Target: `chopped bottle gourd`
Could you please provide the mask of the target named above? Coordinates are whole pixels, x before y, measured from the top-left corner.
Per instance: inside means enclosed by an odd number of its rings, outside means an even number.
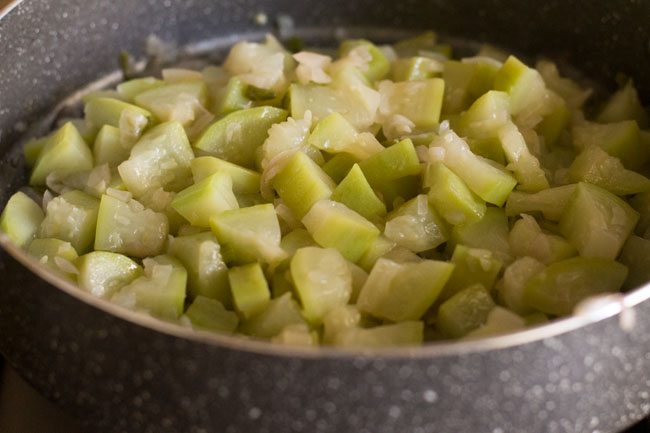
[[[172,65],[158,77],[140,77],[82,97],[85,116],[63,123],[44,137],[33,137],[22,147],[30,184],[9,198],[0,216],[1,243],[10,242],[23,249],[49,272],[91,295],[196,330],[255,338],[287,346],[329,345],[346,349],[420,345],[430,340],[482,338],[512,332],[570,314],[588,297],[635,288],[650,281],[650,126],[648,114],[631,79],[608,98],[586,102],[597,92],[560,74],[556,65],[546,59],[532,66],[501,50],[486,46],[470,57],[452,59],[453,49],[430,32],[389,45],[378,45],[366,39],[344,40],[337,50],[287,50],[273,35],[260,42],[237,42],[222,64],[191,70]]]

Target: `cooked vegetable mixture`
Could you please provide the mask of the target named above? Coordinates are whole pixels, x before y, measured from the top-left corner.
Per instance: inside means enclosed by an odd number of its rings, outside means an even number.
[[[357,347],[416,345],[426,341],[477,337],[508,332],[570,314],[584,298],[638,286],[650,279],[650,181],[646,176],[650,154],[648,117],[630,80],[602,104],[588,101],[591,91],[560,75],[554,63],[542,60],[533,68],[489,46],[473,57],[451,60],[451,47],[438,43],[432,32],[381,47],[365,40],[344,40],[335,57],[312,50],[291,54],[271,35],[263,43],[237,42],[222,65],[200,70],[164,69],[161,77],[133,78],[112,89],[85,96],[85,118],[66,122],[49,135],[25,144],[25,160],[31,168],[30,191],[13,194],[2,214],[1,227],[8,237],[62,277],[77,283],[79,289],[126,307],[201,330],[241,334],[282,344]]]

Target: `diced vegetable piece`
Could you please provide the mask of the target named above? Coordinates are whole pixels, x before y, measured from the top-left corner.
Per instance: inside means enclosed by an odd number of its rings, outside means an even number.
[[[226,115],[239,110],[250,108],[252,104],[252,102],[247,96],[248,85],[242,81],[239,77],[235,76],[229,79],[225,87],[220,89],[218,94],[212,106],[212,110],[216,115],[221,116]]]
[[[151,77],[146,77],[144,78],[138,78],[126,81],[117,86],[117,91],[124,100],[132,102],[134,101],[135,97],[144,92],[164,85],[164,81]]]
[[[422,80],[431,78],[437,73],[442,72],[443,66],[441,63],[433,59],[426,57],[414,56],[416,57],[400,58],[393,61],[391,69],[393,81],[409,81]]]
[[[207,104],[207,99],[208,93],[206,84],[202,81],[188,81],[168,84],[145,91],[139,94],[135,98],[136,104],[148,110],[155,115],[158,120],[162,122],[168,122],[172,121],[177,122],[184,126],[188,126],[197,119],[201,112]]]
[[[570,79],[561,77],[555,64],[547,60],[541,60],[537,63],[536,68],[543,77],[546,84],[551,90],[555,92],[564,99],[569,107],[573,110],[579,109],[591,94],[591,89],[583,90],[577,83]]]
[[[564,238],[552,234],[544,233],[534,218],[530,215],[522,214],[522,218],[516,221],[510,232],[509,241],[511,250],[516,257],[523,257],[527,256],[532,257],[546,264],[566,259],[577,255],[577,250],[568,242]]]
[[[486,209],[485,202],[471,191],[463,181],[463,180],[441,162],[431,163],[427,168],[424,184],[425,187],[430,187],[427,197],[429,202],[442,217],[450,224],[455,225],[474,222],[479,220],[484,216]]]
[[[444,63],[444,67],[442,77],[445,83],[445,89],[443,111],[448,114],[454,114],[459,113],[467,108],[472,102],[472,96],[470,93],[470,84],[473,80],[476,69],[476,65],[453,60],[449,60]]]
[[[23,147],[23,152],[25,159],[26,164],[29,168],[33,168],[41,152],[49,140],[49,136],[45,136],[43,137],[29,140]]]
[[[475,101],[468,110],[461,114],[459,122],[459,129],[463,135],[481,139],[496,137],[499,135],[499,130],[510,122],[510,114],[509,110],[510,102],[507,93],[496,91],[488,91]]]
[[[371,57],[366,67],[363,71],[365,76],[372,82],[376,81],[387,75],[390,70],[390,65],[389,61],[379,48],[367,40],[360,39],[358,40],[347,40],[342,42],[339,48],[340,57],[346,57],[353,51],[359,52]]]
[[[123,201],[110,195],[102,195],[98,213],[94,246],[95,250],[121,253],[129,256],[142,258],[156,255],[163,252],[169,229],[167,217],[163,214],[155,212],[146,208],[136,200],[127,200]]]
[[[541,212],[546,219],[553,221],[559,221],[566,209],[575,191],[576,184],[574,184],[551,188],[534,193],[526,193],[517,191],[513,191],[509,196],[505,208],[506,216],[516,216],[523,213]]]
[[[204,179],[216,173],[220,172],[227,173],[232,178],[232,191],[236,194],[252,194],[260,192],[260,174],[252,170],[245,168],[224,160],[209,156],[195,158],[191,162],[191,169],[195,183],[201,182]]]
[[[518,315],[502,307],[496,306],[489,313],[484,325],[468,333],[464,338],[483,338],[489,336],[501,335],[519,330],[525,328],[527,325],[524,319]]]
[[[266,309],[270,301],[270,291],[265,277],[259,262],[232,268],[228,271],[228,278],[230,285],[232,295],[233,303],[238,312],[246,319],[248,319],[261,313]]]
[[[264,142],[272,125],[285,121],[289,114],[284,110],[267,106],[263,106],[236,111],[219,119],[207,128],[194,144],[194,147],[226,161],[249,168],[254,168],[256,151]]]
[[[421,177],[416,175],[404,177],[392,180],[382,179],[371,182],[367,175],[366,176],[371,185],[378,195],[386,205],[388,210],[398,207],[406,201],[416,197],[421,190]]]
[[[379,87],[381,98],[379,110],[382,117],[388,119],[394,116],[403,116],[412,122],[416,128],[423,129],[435,127],[439,122],[443,99],[445,83],[441,78],[432,78],[424,80],[394,83],[389,81],[380,82]]]
[[[229,334],[234,332],[237,328],[239,323],[239,319],[236,313],[229,311],[217,300],[202,296],[197,296],[189,307],[187,308],[186,315],[192,323],[193,327],[221,333],[225,333]]]
[[[317,331],[311,331],[307,325],[303,324],[292,324],[287,326],[277,335],[271,338],[272,343],[293,346],[318,346],[319,338]]]
[[[573,126],[571,131],[574,145],[581,150],[586,148],[591,145],[599,146],[609,154],[620,159],[627,168],[634,170],[641,168],[650,158],[650,148],[641,145],[640,140],[640,131],[636,121],[632,121],[628,120],[615,123],[602,124],[586,122]]]
[[[509,122],[498,131],[498,135],[503,147],[504,152],[509,164],[507,168],[513,171],[514,175],[518,182],[519,189],[531,192],[537,192],[549,188],[549,183],[543,170],[537,158],[531,154],[523,137],[514,123]]]
[[[121,133],[119,128],[109,125],[105,125],[100,130],[95,140],[93,147],[93,152],[95,163],[95,165],[109,164],[110,167],[115,167],[129,158],[131,148],[123,145],[121,139]]]
[[[358,261],[379,234],[379,230],[369,221],[340,203],[328,200],[321,200],[312,206],[311,210],[306,214],[302,221],[308,231],[319,245],[325,248],[335,248],[347,259],[353,262]]]
[[[231,306],[231,299],[228,282],[228,270],[221,254],[221,248],[215,236],[210,231],[171,238],[168,253],[178,259],[188,271],[188,291],[191,297],[195,298],[201,296],[217,300],[226,307]]]
[[[53,172],[63,175],[86,170],[90,170],[93,166],[93,157],[90,149],[82,137],[77,129],[72,123],[68,122],[48,138],[34,165],[29,181],[30,185],[39,186],[44,186],[47,176]]]
[[[24,193],[19,191],[12,195],[2,212],[0,219],[0,228],[9,238],[13,243],[20,247],[26,247],[36,235],[45,216],[40,206]]]
[[[311,111],[315,119],[323,119],[334,111],[340,113],[358,130],[363,130],[371,126],[374,122],[380,99],[378,92],[367,85],[363,79],[358,79],[357,82],[335,83],[325,86],[310,84],[304,85],[292,84],[289,90],[290,108],[291,116],[295,118],[303,118],[307,111]]]
[[[506,166],[506,159],[501,142],[497,136],[492,138],[476,139],[472,138],[468,138],[467,141],[471,151],[477,155],[491,160],[502,166]]]
[[[270,338],[279,334],[287,326],[297,324],[307,324],[300,312],[299,306],[292,297],[291,293],[286,293],[281,296],[271,300],[264,312],[244,322],[241,327],[241,331],[245,334],[260,338]]]
[[[467,288],[457,293],[440,306],[436,320],[436,328],[444,335],[451,338],[459,338],[463,336],[485,324],[490,313],[496,305],[487,290],[479,284]]]
[[[166,319],[178,319],[183,312],[186,293],[187,272],[179,261],[167,255],[163,255],[143,260],[144,268],[144,275],[136,279],[124,287],[112,297],[112,301],[131,309],[145,311],[154,316]]]
[[[517,182],[513,176],[504,170],[494,165],[486,159],[472,153],[467,143],[452,131],[447,131],[438,139],[431,146],[444,148],[444,164],[463,180],[471,190],[485,201],[499,206],[503,205]]]
[[[429,260],[424,260],[418,263],[411,263],[399,264],[386,259],[380,259],[375,265],[361,291],[357,304],[359,309],[376,317],[396,322],[420,319],[431,306],[440,294],[444,286],[449,279],[455,266],[451,263]]]
[[[109,299],[118,291],[123,287],[142,275],[143,271],[141,267],[131,259],[123,255],[110,252],[94,251],[80,257],[76,263],[79,271],[78,282],[80,288],[100,298]]]
[[[513,115],[519,114],[532,105],[538,104],[544,100],[545,84],[540,74],[534,69],[527,66],[515,57],[511,55],[496,74],[494,80],[494,89],[508,93],[510,97],[510,108]]]
[[[273,186],[286,205],[290,208],[296,217],[300,219],[305,216],[316,202],[322,199],[326,199],[330,197],[336,185],[315,162],[302,152],[296,152],[286,163],[279,173],[274,177]]]
[[[351,155],[355,158],[362,160],[379,152],[384,149],[378,141],[365,140],[345,118],[339,112],[333,112],[319,122],[309,136],[308,143],[316,148],[329,153],[340,153],[344,152]]]
[[[420,174],[421,169],[418,157],[411,139],[405,139],[387,148],[381,152],[370,157],[359,164],[361,169],[371,185],[382,184],[382,181],[393,181],[408,176]]]
[[[210,221],[212,229],[223,248],[223,254],[226,261],[238,264],[245,264],[257,261],[262,261],[266,263],[274,263],[282,261],[287,255],[279,246],[281,237],[281,233],[278,219],[272,204],[263,204],[244,208],[231,210],[222,212],[214,216]]]
[[[449,280],[445,286],[440,296],[440,300],[444,301],[450,298],[464,289],[473,285],[479,284],[488,291],[492,289],[499,274],[502,268],[503,264],[492,251],[478,248],[470,248],[459,244],[455,248],[450,262],[455,265],[454,270]]]
[[[530,279],[524,290],[524,301],[530,306],[547,314],[556,315],[565,315],[570,314],[575,306],[587,297],[608,292],[615,292],[619,291],[628,273],[626,266],[610,259],[595,257],[576,257],[559,262],[554,263]]]
[[[394,51],[401,57],[405,57],[417,55],[422,51],[435,51],[437,43],[437,36],[435,32],[431,31],[426,31],[414,37],[406,38],[399,41],[394,44]]]
[[[571,112],[565,103],[559,103],[549,114],[545,116],[541,122],[537,125],[536,130],[544,139],[544,143],[549,147],[555,146],[563,132],[567,129],[571,119]]]
[[[636,226],[635,231],[638,235],[644,237],[649,237],[645,234],[650,232],[650,192],[646,192],[635,195],[632,199],[629,200],[629,204],[640,214],[640,218]]]
[[[353,329],[359,327],[361,320],[361,314],[355,305],[344,305],[333,309],[326,314],[323,319],[323,340],[325,344],[331,344],[335,342],[338,335],[350,329]]]
[[[488,207],[484,217],[478,222],[455,226],[452,230],[449,240],[448,247],[448,251],[452,251],[459,244],[474,248],[486,249],[491,251],[505,264],[510,263],[513,258],[509,243],[509,231],[508,220],[502,209],[492,207]]]
[[[305,247],[313,246],[317,246],[316,242],[313,239],[309,233],[303,228],[297,228],[286,234],[281,240],[280,244],[282,248],[287,254],[291,256],[299,249]]]
[[[386,223],[384,231],[384,235],[397,244],[414,252],[420,252],[432,249],[446,241],[448,237],[449,230],[446,224],[429,203],[426,195],[421,194],[401,206],[390,214]]]
[[[632,80],[629,80],[624,86],[611,96],[595,120],[600,123],[610,123],[628,120],[636,120],[640,127],[645,128],[648,126],[648,114],[641,104],[637,91]]]
[[[521,257],[516,260],[505,269],[503,277],[497,284],[498,295],[501,303],[511,310],[518,314],[529,314],[534,311],[524,300],[524,289],[529,280],[538,273],[546,268],[544,264],[531,257]]]
[[[118,128],[120,127],[122,117],[126,115],[137,116],[143,120],[144,127],[151,122],[152,116],[151,112],[132,104],[116,99],[104,97],[92,98],[85,106],[85,118],[87,123],[93,128],[97,130],[105,125],[109,125]]]
[[[630,289],[644,285],[650,281],[650,240],[645,239],[632,234],[627,240],[623,247],[619,261],[628,267],[629,273],[624,285],[625,288]]]
[[[385,204],[380,200],[372,189],[359,166],[355,164],[346,176],[333,191],[331,199],[344,204],[349,208],[371,221],[377,221],[387,213]]]
[[[397,244],[384,236],[380,235],[371,243],[369,247],[359,260],[358,263],[365,271],[370,272],[373,267],[379,258],[383,256],[395,248]]]
[[[70,243],[59,239],[51,238],[46,238],[42,239],[34,239],[27,248],[27,252],[41,263],[53,270],[60,275],[71,280],[76,280],[78,271],[74,263],[78,256],[77,252]]]
[[[233,209],[237,209],[239,206],[233,191],[232,178],[225,172],[218,172],[185,189],[177,194],[171,204],[173,208],[193,225],[200,227],[210,227],[210,219],[220,212]]]
[[[568,177],[573,182],[587,182],[598,186],[607,190],[616,195],[629,195],[650,190],[650,179],[638,173],[626,169],[618,158],[611,156],[600,147],[592,145],[584,149],[574,160],[569,169]]]
[[[90,250],[93,244],[98,217],[99,200],[81,191],[74,190],[65,193],[49,202],[47,206],[47,212],[39,230],[39,237],[46,238],[55,238],[70,242],[77,252],[85,253]]]
[[[323,171],[335,182],[340,182],[347,174],[352,167],[359,161],[348,153],[337,153],[322,166]]]
[[[291,261],[291,276],[303,308],[303,314],[312,324],[320,324],[327,313],[338,307],[346,305],[350,298],[352,290],[352,275],[347,263],[343,257],[337,250],[329,248],[325,249],[316,247],[306,247],[297,250]]]
[[[424,324],[420,321],[405,321],[399,323],[379,326],[368,329],[354,328],[341,332],[334,341],[334,345],[339,347],[358,348],[373,348],[390,347],[418,345],[422,343],[424,335]]]
[[[190,163],[194,156],[183,127],[176,121],[159,125],[147,132],[137,143],[133,148],[129,159],[118,166],[119,173],[128,190],[138,198],[157,189],[162,188],[168,191],[179,191],[191,184],[191,178]]]
[[[601,188],[587,183],[579,183],[573,196],[565,212],[560,221],[560,231],[579,252],[582,257],[598,257],[614,259],[618,256],[624,243],[633,230],[639,218],[639,214],[623,200]]]

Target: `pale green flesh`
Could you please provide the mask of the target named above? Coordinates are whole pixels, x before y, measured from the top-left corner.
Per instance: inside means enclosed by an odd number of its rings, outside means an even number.
[[[48,269],[92,295],[144,313],[202,331],[243,335],[289,346],[383,347],[416,345],[440,339],[472,339],[512,332],[570,314],[589,297],[632,289],[650,280],[650,170],[650,122],[632,80],[608,98],[584,104],[592,91],[560,75],[554,63],[542,60],[534,67],[489,46],[472,57],[452,59],[452,49],[430,32],[387,47],[362,39],[344,40],[333,57],[307,49],[293,56],[271,35],[262,43],[237,42],[222,66],[209,66],[200,71],[178,68],[162,70],[162,77],[137,78],[84,96],[85,117],[67,120],[46,136],[29,140],[23,148],[31,186],[11,196],[0,217],[0,231]]]

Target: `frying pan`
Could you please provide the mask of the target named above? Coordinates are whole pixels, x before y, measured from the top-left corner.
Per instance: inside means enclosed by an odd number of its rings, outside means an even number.
[[[80,292],[47,272],[4,239],[0,256],[0,351],[17,371],[46,396],[83,422],[90,432],[210,432],[241,433],[274,432],[399,433],[458,432],[615,432],[648,415],[650,406],[650,286],[609,300],[575,317],[510,335],[472,342],[439,343],[421,348],[347,351],[290,348],[192,331],[129,312]],[[333,42],[342,29],[352,35],[387,41],[409,31],[433,29],[456,40],[487,41],[527,55],[543,54],[569,63],[605,86],[611,86],[618,70],[634,78],[645,99],[650,95],[650,2],[632,1],[583,2],[574,0],[415,1],[349,0],[345,2],[233,0],[109,0],[29,0],[13,2],[0,15],[0,203],[27,180],[17,138],[35,130],[34,123],[75,90],[112,73],[121,49],[142,57],[143,42],[151,33],[181,46],[206,41],[216,47],[228,45],[242,37],[258,37],[271,28],[255,24],[254,16],[263,11],[272,23],[280,13],[293,17],[297,34],[312,42]]]

